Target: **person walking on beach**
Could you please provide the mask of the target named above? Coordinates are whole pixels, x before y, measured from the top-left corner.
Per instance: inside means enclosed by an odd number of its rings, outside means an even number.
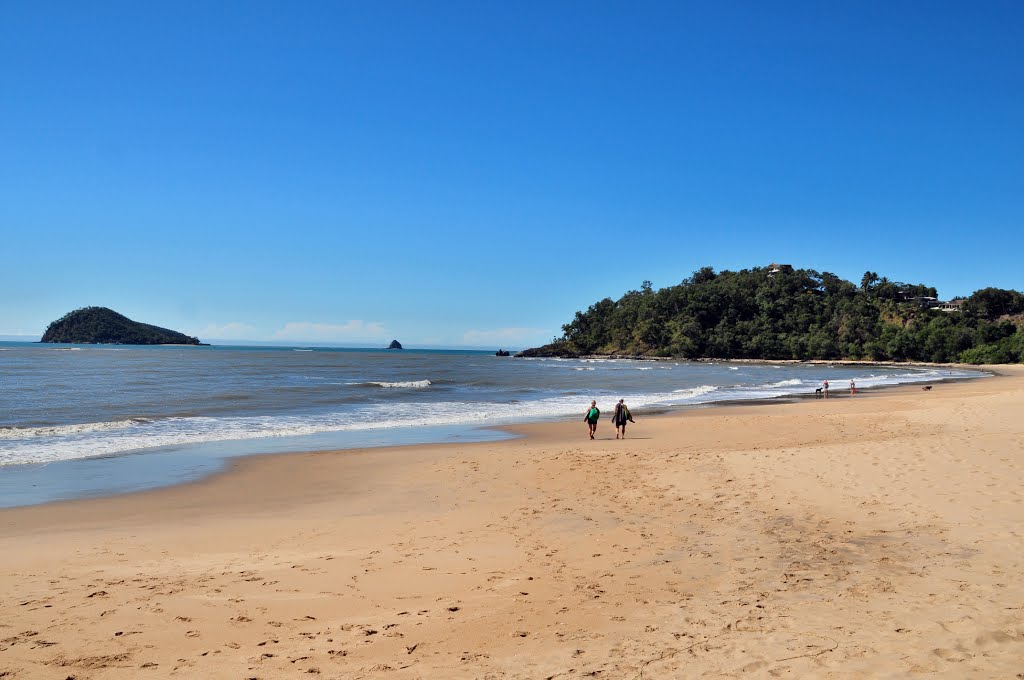
[[[626,425],[627,422],[635,422],[628,408],[624,403],[624,399],[620,399],[615,408],[613,415],[613,424],[616,429],[616,439],[620,439],[620,430],[621,432],[621,439],[625,439]]]
[[[600,411],[596,405],[596,400],[592,400],[591,405],[584,417],[584,421],[588,423],[590,439],[595,439],[596,428],[598,420],[600,416]]]
[[[849,384],[851,396],[856,394],[856,389],[855,380],[851,379]]]
[[[827,398],[829,394],[829,383],[827,379],[826,378],[823,382],[823,395],[826,399]]]

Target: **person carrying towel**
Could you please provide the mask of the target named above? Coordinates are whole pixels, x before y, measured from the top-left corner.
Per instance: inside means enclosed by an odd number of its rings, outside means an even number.
[[[635,422],[628,408],[624,403],[624,399],[620,399],[620,401],[616,404],[613,416],[613,423],[616,429],[616,439],[620,439],[620,431],[621,433],[621,439],[625,439],[626,425],[627,422]]]

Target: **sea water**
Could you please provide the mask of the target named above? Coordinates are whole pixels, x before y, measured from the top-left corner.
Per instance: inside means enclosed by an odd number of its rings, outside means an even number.
[[[488,428],[515,423],[582,417],[592,398],[607,412],[622,397],[634,413],[722,402],[808,395],[827,378],[835,390],[845,390],[851,378],[862,389],[905,383],[983,376],[969,369],[911,367],[667,361],[538,359],[498,357],[489,352],[426,350],[381,350],[292,347],[155,347],[0,343],[0,507],[148,488],[189,480],[219,469],[226,458],[246,454],[451,441],[477,441],[507,436]]]

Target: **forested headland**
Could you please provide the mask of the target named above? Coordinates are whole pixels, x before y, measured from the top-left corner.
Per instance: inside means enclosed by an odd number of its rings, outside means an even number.
[[[172,330],[134,321],[108,308],[95,306],[74,310],[49,325],[41,339],[45,343],[104,344],[136,344],[140,345],[173,344],[200,345],[199,339]]]
[[[649,282],[617,299],[599,300],[562,327],[563,335],[545,346],[524,351],[520,356],[550,356],[619,355],[659,357],[784,360],[854,360],[980,363],[1024,363],[1024,293],[988,287],[975,292],[969,297],[941,303],[933,286],[895,282],[868,271],[858,285],[827,272],[773,265],[734,272],[703,267],[675,286],[654,290]]]

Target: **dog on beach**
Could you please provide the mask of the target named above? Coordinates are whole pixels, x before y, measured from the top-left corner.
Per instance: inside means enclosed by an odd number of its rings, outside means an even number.
[[[929,385],[927,386],[922,387],[922,390],[926,391],[930,391],[932,388],[933,387]]]
[[[815,396],[822,396],[823,388],[820,387],[815,389]]]

